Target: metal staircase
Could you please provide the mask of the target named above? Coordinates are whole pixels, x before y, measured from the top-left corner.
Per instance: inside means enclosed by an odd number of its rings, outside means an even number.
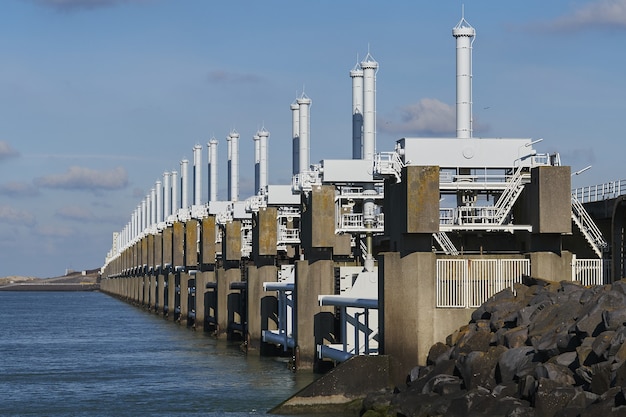
[[[501,225],[509,214],[516,201],[524,189],[524,180],[527,176],[522,171],[522,167],[519,167],[496,203],[494,207],[495,213],[494,223]]]
[[[433,233],[434,240],[435,239],[442,249],[447,255],[456,255],[460,254],[446,233],[439,231],[441,232]]]
[[[578,199],[575,194],[572,194],[571,203],[572,201],[572,219],[588,242],[598,257],[602,259],[602,253],[607,249],[608,245],[601,232],[593,221],[591,217]]]

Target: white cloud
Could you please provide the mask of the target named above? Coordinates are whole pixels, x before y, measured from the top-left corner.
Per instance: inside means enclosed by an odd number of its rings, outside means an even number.
[[[552,29],[569,31],[574,30],[580,30],[592,27],[609,27],[626,29],[626,0],[597,0],[586,4],[568,14],[558,18],[548,24]]]
[[[13,157],[19,156],[19,152],[12,148],[12,147],[8,142],[4,141],[0,141],[0,160],[1,160]]]
[[[126,170],[122,167],[118,167],[108,171],[98,171],[83,167],[74,166],[69,168],[67,172],[62,174],[53,174],[35,179],[35,184],[41,187],[65,189],[70,190],[109,190],[125,188],[128,184],[128,175]]]
[[[0,184],[0,194],[12,197],[31,197],[39,195],[39,190],[30,183],[13,181],[8,183]]]
[[[17,209],[7,205],[0,205],[0,222],[12,224],[21,224],[27,226],[31,226],[35,224],[35,216],[31,213],[27,211]]]
[[[423,136],[435,135],[436,136],[456,134],[456,116],[455,107],[442,102],[436,99],[429,98],[425,98],[416,103],[399,108],[399,112],[401,120],[398,122],[388,119],[381,119],[378,123],[379,130],[386,132],[410,136],[414,136],[418,135]]]

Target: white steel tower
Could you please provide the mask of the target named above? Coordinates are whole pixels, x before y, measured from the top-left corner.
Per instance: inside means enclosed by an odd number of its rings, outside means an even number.
[[[363,71],[358,64],[350,71],[350,76],[352,80],[352,159],[361,159],[363,156],[362,144],[363,128]]]
[[[457,25],[453,28],[452,33],[456,40],[456,129],[458,138],[472,138],[472,132],[472,47],[476,32],[474,28],[467,22],[463,16]]]
[[[292,175],[296,175],[300,172],[299,161],[299,105],[296,101],[291,104],[290,108],[292,112]]]
[[[201,183],[202,173],[201,175],[202,167],[202,145],[196,144],[193,149],[194,163],[194,175],[193,179],[194,187],[194,192],[193,205],[197,206],[201,205],[202,190]]]
[[[208,152],[209,174],[209,201],[213,202],[217,201],[217,190],[218,186],[217,169],[217,147],[218,141],[213,137],[208,143]]]
[[[232,131],[227,137],[228,145],[228,170],[229,176],[228,180],[229,190],[228,201],[238,201],[238,196],[239,192],[238,188],[239,160],[238,143],[239,135],[236,131]]]
[[[310,123],[310,111],[311,99],[306,96],[304,92],[303,92],[300,98],[296,99],[299,106],[299,172],[302,173],[309,170],[310,163],[309,158],[310,147],[309,143]]]
[[[375,152],[376,130],[376,72],[378,68],[378,64],[368,52],[366,58],[362,61],[360,65],[363,71],[363,146],[362,159],[373,161]]]
[[[262,193],[265,193],[268,183],[268,144],[269,132],[263,127],[257,134],[259,138],[259,188]]]

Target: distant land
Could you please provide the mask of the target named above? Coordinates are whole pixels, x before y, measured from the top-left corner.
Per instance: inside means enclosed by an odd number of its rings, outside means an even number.
[[[0,278],[0,291],[93,291],[99,289],[99,276],[100,268],[88,270],[69,272],[62,276],[43,278],[19,276],[9,276]]]

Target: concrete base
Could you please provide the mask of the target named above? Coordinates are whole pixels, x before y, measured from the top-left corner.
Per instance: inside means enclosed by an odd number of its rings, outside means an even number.
[[[295,296],[296,312],[295,327],[297,334],[295,335],[297,347],[296,352],[296,369],[300,370],[311,369],[315,371],[321,371],[322,364],[317,360],[317,344],[329,344],[336,343],[333,336],[334,330],[334,310],[332,306],[319,306],[318,295],[325,295],[334,294],[334,264],[332,260],[319,260],[309,264],[309,261],[297,261],[295,271]]]
[[[277,269],[274,265],[260,266],[259,268],[252,266],[248,267],[247,288],[248,318],[247,333],[247,346],[248,350],[260,350],[262,355],[264,350],[261,333],[265,330],[273,330],[277,329],[276,319],[278,302],[276,295],[271,295],[263,290],[263,282],[277,282]]]
[[[550,281],[559,282],[563,280],[571,280],[572,272],[572,264],[573,258],[572,253],[562,250],[561,255],[551,252],[535,252],[529,254],[531,267],[531,276],[534,278],[538,278]]]
[[[219,268],[217,271],[217,310],[216,314],[217,322],[216,336],[221,337],[228,337],[229,325],[232,319],[232,313],[229,308],[233,304],[228,302],[234,292],[229,288],[233,282],[237,282],[241,280],[240,269],[236,268],[231,268],[227,269]]]
[[[269,411],[270,414],[326,414],[330,415],[340,414],[357,415],[361,408],[363,399],[369,394],[387,388],[393,388],[393,383],[390,376],[394,367],[394,362],[392,358],[387,356],[355,356],[330,371],[276,407]]]
[[[472,309],[439,309],[435,308],[436,292],[436,258],[433,252],[417,252],[401,257],[397,251],[381,254],[379,261],[379,316],[380,350],[383,354],[392,356],[397,361],[399,366],[395,368],[392,377],[396,384],[404,383],[409,372],[415,365],[426,365],[427,356],[431,346],[438,341],[445,342],[446,337],[468,321],[471,317]]]

